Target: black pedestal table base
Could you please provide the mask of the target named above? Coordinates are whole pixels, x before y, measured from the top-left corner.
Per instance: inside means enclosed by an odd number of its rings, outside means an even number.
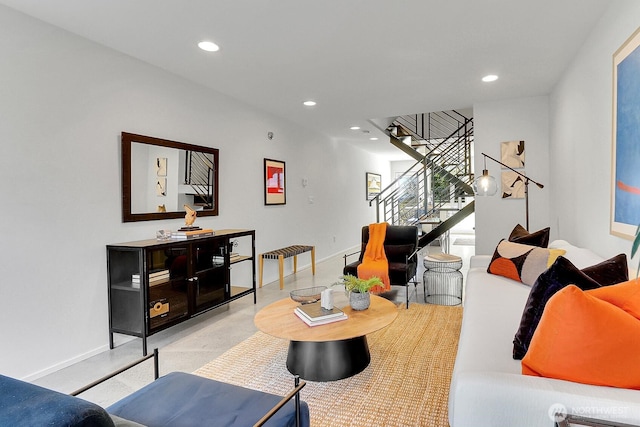
[[[342,340],[317,342],[311,341],[290,341],[286,366],[291,373],[309,381],[334,381],[352,376],[364,370],[370,364],[370,354],[366,336]]]

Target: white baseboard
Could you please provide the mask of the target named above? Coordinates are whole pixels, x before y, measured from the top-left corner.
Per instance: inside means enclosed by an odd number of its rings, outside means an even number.
[[[20,379],[24,381],[31,382],[50,374],[70,366],[94,356],[109,349],[108,343],[104,345],[99,347],[61,362],[41,370],[39,370]]]
[[[108,343],[96,348],[46,368],[28,375],[20,379],[24,381],[31,382],[35,381],[43,377],[63,369],[107,351],[110,351]],[[123,341],[116,343],[116,345],[136,339],[136,337],[117,334],[114,335],[114,340],[119,338]]]

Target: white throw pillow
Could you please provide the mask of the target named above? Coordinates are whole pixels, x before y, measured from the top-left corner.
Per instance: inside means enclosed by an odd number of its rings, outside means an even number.
[[[548,248],[558,249],[562,249],[566,251],[564,257],[571,261],[572,264],[579,269],[583,269],[590,266],[597,264],[605,260],[604,258],[598,255],[589,249],[577,247],[564,240],[555,240],[549,244]]]

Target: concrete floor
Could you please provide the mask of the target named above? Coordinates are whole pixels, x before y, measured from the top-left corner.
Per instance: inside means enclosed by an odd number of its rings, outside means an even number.
[[[257,304],[253,304],[252,296],[245,297],[151,336],[148,340],[149,351],[159,347],[160,359],[160,375],[174,371],[193,372],[258,331],[253,322],[254,315],[263,307],[279,299],[287,297],[290,290],[334,283],[341,274],[344,262],[341,255],[317,263],[315,277],[311,272],[310,265],[299,265],[298,273],[285,276],[285,290],[280,290],[277,280],[267,284],[257,290]],[[66,393],[71,392],[142,356],[142,340],[116,334],[115,348],[36,380],[36,384]],[[148,361],[81,395],[85,399],[103,406],[107,406],[147,384],[153,379],[153,363]],[[457,237],[468,238],[473,236],[451,234],[450,253],[463,257],[462,273],[466,276],[470,256],[474,255],[474,246],[454,244]],[[410,303],[425,303],[422,282],[423,266],[419,264],[417,294],[412,294]],[[404,288],[393,287],[397,290],[396,301],[405,301]],[[440,246],[429,246],[423,255],[429,252],[440,252]],[[345,297],[342,292],[335,292],[336,305]],[[291,260],[285,264],[285,272],[291,272]]]

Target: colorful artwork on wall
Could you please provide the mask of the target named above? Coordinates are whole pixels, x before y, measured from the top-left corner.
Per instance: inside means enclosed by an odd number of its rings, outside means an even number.
[[[265,205],[279,205],[286,204],[286,185],[285,162],[271,159],[264,159],[264,195]]]
[[[632,239],[640,222],[640,174],[638,170],[640,163],[640,129],[637,119],[640,115],[640,78],[638,72],[640,65],[640,28],[613,54],[613,112],[612,155],[611,204],[611,221],[610,230],[611,234]]]

